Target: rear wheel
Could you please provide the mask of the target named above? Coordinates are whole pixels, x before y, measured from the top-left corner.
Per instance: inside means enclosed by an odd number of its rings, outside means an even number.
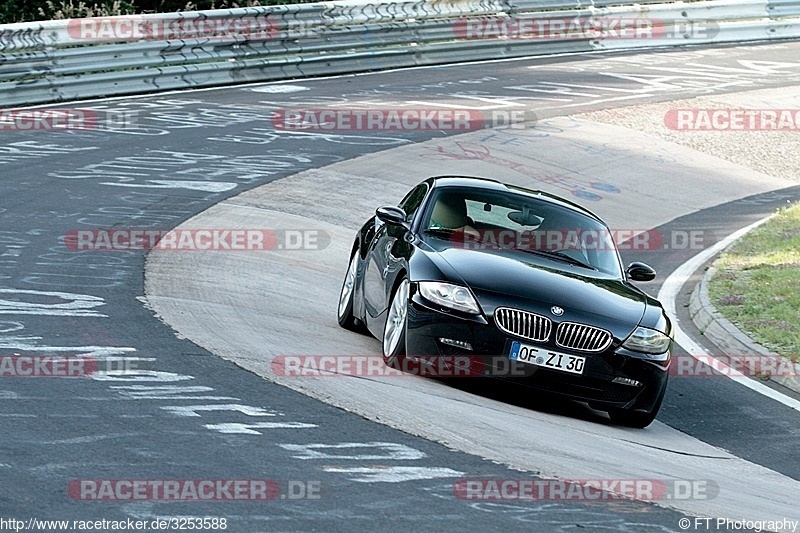
[[[406,329],[408,310],[409,288],[409,281],[404,277],[397,286],[394,292],[389,308],[382,341],[384,362],[390,367],[401,369],[405,359]]]
[[[358,253],[356,250],[351,259],[340,293],[338,308],[338,322],[340,326],[349,329],[354,330],[358,329],[358,325],[353,313],[353,305],[355,289],[358,260]]]

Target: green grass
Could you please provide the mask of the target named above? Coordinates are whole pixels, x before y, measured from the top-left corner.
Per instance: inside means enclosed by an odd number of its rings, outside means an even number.
[[[710,281],[709,290],[712,302],[719,312],[757,342],[777,353],[790,358],[794,361],[800,361],[800,203],[780,210],[771,220],[749,233],[720,256],[713,264],[718,269]]]

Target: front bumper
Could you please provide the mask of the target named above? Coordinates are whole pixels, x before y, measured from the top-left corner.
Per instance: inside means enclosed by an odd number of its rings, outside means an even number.
[[[648,360],[620,347],[622,340],[616,339],[604,352],[590,353],[566,349],[550,344],[540,344],[506,334],[496,327],[492,317],[474,316],[439,308],[415,293],[409,303],[406,339],[406,353],[411,357],[439,370],[428,374],[448,377],[471,376],[486,377],[554,393],[589,403],[601,409],[619,408],[649,411],[654,407],[667,384],[669,361],[657,362]],[[511,342],[515,341],[586,358],[581,375],[510,360]],[[467,364],[470,372],[457,371],[441,373],[441,369],[464,368]]]

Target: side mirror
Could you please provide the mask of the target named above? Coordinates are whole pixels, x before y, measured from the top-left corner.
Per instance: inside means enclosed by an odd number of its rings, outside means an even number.
[[[376,217],[383,222],[395,226],[400,226],[406,229],[410,227],[408,223],[406,213],[398,207],[394,206],[383,206],[376,209]]]
[[[656,276],[656,271],[648,265],[640,262],[633,262],[626,268],[626,274],[630,280],[644,282],[653,280]]]

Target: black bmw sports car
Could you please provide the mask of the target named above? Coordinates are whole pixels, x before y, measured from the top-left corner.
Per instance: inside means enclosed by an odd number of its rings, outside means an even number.
[[[656,271],[641,262],[623,268],[610,228],[590,211],[559,197],[482,178],[446,176],[427,179],[411,190],[398,206],[380,207],[358,232],[339,299],[338,321],[344,328],[365,329],[382,341],[385,362],[392,366],[412,360],[429,366],[445,360],[451,369],[464,359],[472,373],[480,361],[480,375],[507,380],[567,396],[608,412],[613,423],[642,428],[652,423],[661,405],[667,386],[673,328],[660,303],[630,283],[653,280]]]

